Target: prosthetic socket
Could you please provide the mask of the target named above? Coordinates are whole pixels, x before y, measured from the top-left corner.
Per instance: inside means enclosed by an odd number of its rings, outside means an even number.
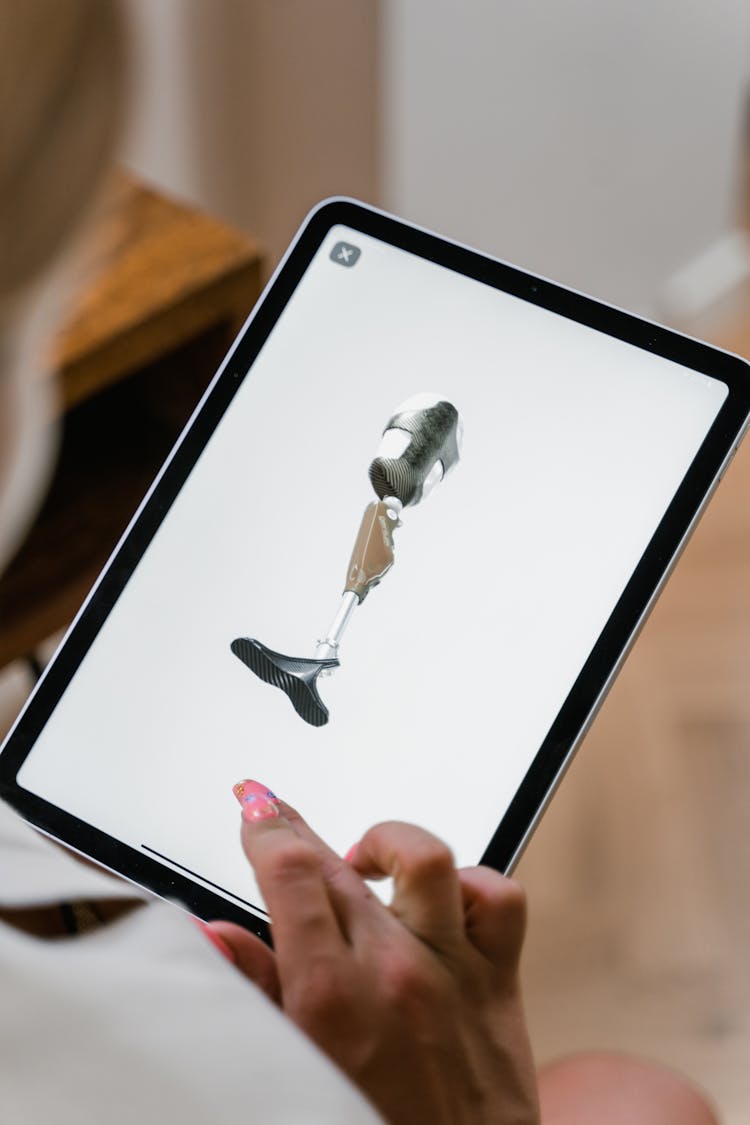
[[[393,531],[401,526],[402,511],[423,501],[459,459],[462,425],[455,407],[437,396],[423,394],[414,396],[399,406],[385,428],[378,453],[369,466],[369,479],[378,499],[366,505],[350,561],[340,606],[324,639],[318,641],[313,658],[295,658],[275,652],[254,638],[238,638],[231,643],[232,652],[263,681],[283,690],[301,718],[314,727],[328,723],[329,713],[318,692],[317,680],[320,675],[327,675],[339,665],[338,650],[341,638],[355,608],[382,579],[395,562]]]

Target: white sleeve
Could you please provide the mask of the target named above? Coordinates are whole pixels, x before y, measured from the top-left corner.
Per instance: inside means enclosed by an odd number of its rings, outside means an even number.
[[[38,940],[0,922],[0,1084],[3,1120],[19,1125],[231,1125],[257,1123],[273,1125],[373,1125],[382,1120],[346,1078],[259,990],[239,974],[208,941],[182,910],[140,892],[149,901],[123,918],[84,936]],[[130,895],[130,886],[85,868],[20,822],[9,827],[0,843],[0,865],[7,871],[13,853],[17,905],[39,902],[53,901],[55,882],[62,888],[58,898],[91,897],[98,880],[121,897]],[[6,887],[0,901],[13,899]],[[23,854],[29,881],[23,879]]]
[[[0,1085],[3,1101],[3,1119],[16,1125],[164,1125],[195,1125],[261,1122],[268,1125],[372,1125],[381,1120],[344,1076],[259,990],[245,980],[178,909],[156,901],[89,935],[49,940],[32,939],[0,923]]]

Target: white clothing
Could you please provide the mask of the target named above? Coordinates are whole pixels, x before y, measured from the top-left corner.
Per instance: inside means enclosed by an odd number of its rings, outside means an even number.
[[[13,907],[50,904],[61,901],[141,897],[146,904],[86,935],[48,939],[31,937],[0,921],[0,1116],[6,1125],[216,1125],[261,1122],[268,1125],[374,1125],[382,1119],[332,1063],[255,987],[221,956],[184,912],[112,877],[84,866],[22,821],[0,801],[0,906]]]

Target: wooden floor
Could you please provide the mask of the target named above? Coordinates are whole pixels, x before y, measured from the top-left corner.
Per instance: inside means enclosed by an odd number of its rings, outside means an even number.
[[[747,440],[728,471],[517,871],[529,894],[531,916],[525,963],[526,996],[534,1046],[539,1062],[575,1049],[604,1047],[648,1054],[693,1075],[717,1101],[727,1125],[750,1123],[750,606],[750,444]],[[750,357],[750,294],[703,333]]]
[[[750,440],[739,452],[518,869],[530,899],[531,919],[525,962],[527,1006],[538,1061],[581,1048],[614,1048],[646,1054],[678,1067],[702,1083],[720,1105],[727,1125],[750,1123],[750,605]],[[23,668],[17,664],[0,675],[0,728],[8,724],[29,686]],[[729,322],[711,328],[711,333],[750,357],[750,295],[745,318],[736,308]]]

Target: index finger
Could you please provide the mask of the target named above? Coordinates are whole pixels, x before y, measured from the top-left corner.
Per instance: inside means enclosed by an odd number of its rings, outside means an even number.
[[[320,869],[330,902],[344,939],[355,944],[363,933],[382,933],[382,928],[392,923],[392,915],[374,894],[353,867],[342,859],[310,826],[295,808],[271,794],[280,814],[288,823],[301,840],[309,844],[317,856]],[[252,786],[267,792],[259,783],[244,782],[239,785]]]
[[[274,944],[281,973],[291,963],[300,964],[312,958],[341,954],[347,946],[330,898],[318,855],[312,844],[301,838],[281,811],[280,803],[273,793],[258,782],[246,780],[237,784],[233,790],[242,807],[242,843],[268,908],[272,923]]]

